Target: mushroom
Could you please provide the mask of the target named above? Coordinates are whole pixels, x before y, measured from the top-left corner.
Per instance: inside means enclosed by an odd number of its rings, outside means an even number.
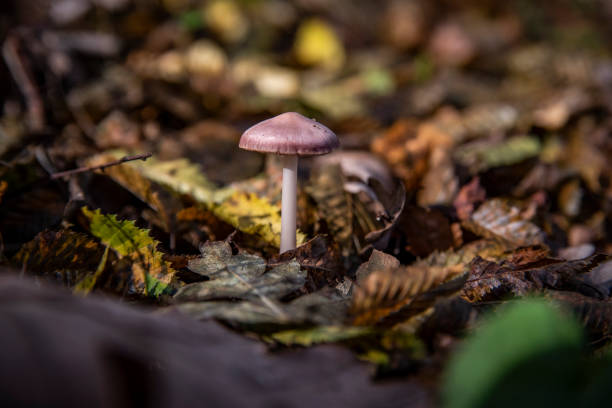
[[[338,138],[331,130],[319,123],[294,112],[287,112],[263,121],[247,129],[242,135],[239,143],[239,147],[246,150],[278,154],[282,156],[283,175],[282,196],[280,253],[294,249],[296,245],[297,174],[298,156],[307,156],[327,154],[339,146]]]

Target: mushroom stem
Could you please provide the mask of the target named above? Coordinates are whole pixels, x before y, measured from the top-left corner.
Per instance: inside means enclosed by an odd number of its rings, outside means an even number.
[[[297,173],[298,155],[282,155],[281,159],[283,167],[282,196],[281,223],[281,234],[280,253],[282,253],[296,248],[296,229]]]

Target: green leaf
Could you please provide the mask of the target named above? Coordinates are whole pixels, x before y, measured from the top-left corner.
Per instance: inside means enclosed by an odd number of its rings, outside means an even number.
[[[474,173],[484,171],[495,167],[511,165],[536,156],[540,153],[542,147],[539,139],[533,136],[516,136],[496,143],[488,142],[480,142],[458,148],[455,153],[456,159],[465,166],[470,168]]]
[[[345,341],[371,335],[375,333],[374,329],[362,327],[326,326],[319,326],[311,328],[281,331],[270,335],[269,339],[288,346],[293,346],[297,345],[309,347],[314,344],[329,343],[333,343]]]
[[[128,258],[132,263],[132,283],[134,292],[150,296],[157,297],[164,293],[169,293],[171,289],[169,285],[176,272],[171,266],[169,262],[163,260],[163,253],[157,250],[158,242],[149,235],[149,231],[136,227],[133,221],[125,220],[118,220],[114,214],[102,214],[100,210],[91,211],[87,207],[83,207],[82,212],[89,219],[91,233],[116,252],[119,258]]]
[[[563,314],[550,304],[538,299],[529,299],[503,308],[497,315],[492,315],[470,336],[449,363],[443,384],[442,406],[448,408],[467,408],[497,406],[524,406],[516,401],[522,401],[530,406],[558,406],[551,400],[539,405],[534,401],[543,401],[554,395],[563,395],[580,375],[576,368],[582,343],[582,331],[578,324],[569,316]],[[555,386],[562,388],[555,390]],[[567,406],[567,400],[563,406]]]

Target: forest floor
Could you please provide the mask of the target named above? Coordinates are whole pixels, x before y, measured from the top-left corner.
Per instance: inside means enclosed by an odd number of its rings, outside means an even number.
[[[612,1],[557,1],[545,5],[519,0],[502,4],[493,1],[171,0],[24,0],[1,4],[0,129],[0,319],[4,327],[0,342],[0,396],[13,406],[400,406],[404,407],[599,406],[610,400],[612,375],[612,52]],[[297,248],[279,255],[282,171],[280,157],[238,149],[241,133],[258,122],[292,110],[325,125],[338,136],[341,148],[327,155],[300,158],[297,199]]]

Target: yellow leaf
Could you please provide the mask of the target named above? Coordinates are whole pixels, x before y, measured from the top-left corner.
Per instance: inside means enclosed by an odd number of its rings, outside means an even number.
[[[221,219],[243,232],[257,236],[276,247],[280,247],[280,235],[281,223],[280,208],[271,204],[266,200],[258,197],[257,195],[250,193],[245,193],[236,191],[227,199],[220,204],[213,205],[211,211]],[[305,235],[298,231],[297,234],[297,244],[299,245],[305,242]]]
[[[313,18],[302,23],[298,29],[294,46],[295,55],[299,62],[305,65],[319,65],[326,68],[335,69],[341,68],[345,59],[345,53],[343,45],[331,26],[324,21],[319,19]]]

